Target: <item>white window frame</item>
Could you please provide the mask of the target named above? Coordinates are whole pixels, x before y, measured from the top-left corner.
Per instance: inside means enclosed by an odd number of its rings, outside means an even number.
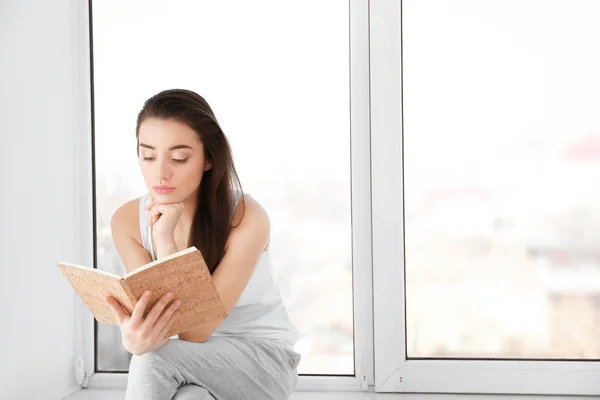
[[[350,48],[351,166],[353,290],[355,371],[355,376],[300,376],[297,390],[322,391],[355,391],[366,390],[374,385],[372,273],[371,232],[371,214],[369,88],[369,0],[350,0],[350,23],[349,38]],[[94,265],[94,230],[93,220],[95,199],[92,192],[93,182],[92,119],[91,50],[93,46],[90,35],[90,2],[73,1],[74,66],[78,74],[75,78],[76,83],[74,87],[78,120],[74,121],[80,133],[75,144],[77,156],[76,188],[80,200],[77,204],[77,226],[78,262],[87,265]],[[82,386],[92,388],[126,388],[127,373],[95,372],[95,357],[94,319],[82,302],[77,298],[78,317],[77,354],[82,358],[84,367]]]
[[[405,272],[403,210],[403,156],[401,18],[402,2],[397,0],[379,0],[371,3],[371,100],[373,241],[375,370],[376,374],[375,391],[380,392],[394,392],[465,393],[567,395],[600,395],[600,363],[591,361],[572,362],[560,361],[411,360],[407,360],[405,334]]]

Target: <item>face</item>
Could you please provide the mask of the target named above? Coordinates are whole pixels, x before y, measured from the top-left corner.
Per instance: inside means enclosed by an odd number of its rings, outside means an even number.
[[[139,148],[138,146],[140,168],[146,185],[154,199],[162,203],[178,203],[195,194],[201,182],[204,171],[211,169],[211,164],[205,161],[203,145],[195,131],[188,126],[180,122],[172,120],[162,120],[154,118],[149,118],[141,123],[138,134]]]

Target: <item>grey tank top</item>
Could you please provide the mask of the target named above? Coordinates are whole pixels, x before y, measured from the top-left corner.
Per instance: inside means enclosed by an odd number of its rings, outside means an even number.
[[[299,338],[299,332],[291,321],[279,291],[272,276],[272,266],[269,254],[269,247],[262,254],[248,283],[240,298],[227,317],[213,333],[214,336],[235,336],[259,338],[276,341],[291,349]],[[139,213],[140,229],[143,245],[154,262],[155,259],[152,242],[152,231],[147,222],[148,211],[145,210],[150,198],[149,193],[139,198]],[[232,214],[240,198],[239,194],[236,193],[232,207]]]

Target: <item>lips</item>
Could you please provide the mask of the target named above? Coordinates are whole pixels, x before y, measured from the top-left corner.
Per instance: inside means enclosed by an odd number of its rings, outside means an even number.
[[[174,187],[166,186],[154,186],[153,189],[156,193],[161,194],[167,194],[172,192],[176,189]]]

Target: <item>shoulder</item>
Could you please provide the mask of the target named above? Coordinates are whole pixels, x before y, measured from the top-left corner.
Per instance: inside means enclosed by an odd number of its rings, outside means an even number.
[[[124,236],[131,236],[137,241],[141,243],[141,236],[139,228],[139,203],[140,199],[136,198],[125,203],[115,211],[111,218],[111,230],[113,238],[116,238]]]
[[[139,220],[139,199],[134,199],[124,204],[116,210],[111,219],[111,233],[115,247],[119,255],[127,272],[130,272],[136,268],[151,261],[151,257],[144,247],[142,243]]]
[[[236,203],[232,219],[232,228],[235,229],[242,223],[255,222],[268,222],[269,220],[268,216],[265,210],[258,201],[248,194],[244,194]]]
[[[248,194],[244,194],[238,202],[235,208],[232,220],[232,226],[228,240],[229,244],[249,237],[255,235],[261,238],[265,243],[265,249],[268,244],[271,226],[269,217],[266,211],[258,201]]]

